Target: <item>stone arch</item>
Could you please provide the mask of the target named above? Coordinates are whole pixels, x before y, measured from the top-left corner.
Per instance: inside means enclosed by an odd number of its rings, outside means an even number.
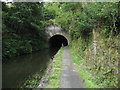
[[[45,28],[47,29],[45,31],[47,36],[47,40],[49,43],[50,45],[50,40],[54,40],[52,41],[55,43],[54,41],[57,41],[55,42],[57,43],[58,43],[57,40],[56,40],[55,39],[54,37],[57,37],[55,38],[59,40],[59,41],[63,43],[64,46],[66,46],[65,43],[66,41],[68,46],[69,44],[69,38],[68,34],[66,30],[61,28],[61,27],[55,25],[51,25]],[[60,38],[64,41],[62,41],[58,38]]]

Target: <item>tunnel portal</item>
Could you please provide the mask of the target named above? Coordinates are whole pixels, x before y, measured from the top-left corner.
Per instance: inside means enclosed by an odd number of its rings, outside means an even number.
[[[62,46],[63,43],[63,46],[67,46],[68,45],[68,41],[64,36],[60,35],[56,35],[52,36],[49,40],[49,44],[51,48],[60,47]]]

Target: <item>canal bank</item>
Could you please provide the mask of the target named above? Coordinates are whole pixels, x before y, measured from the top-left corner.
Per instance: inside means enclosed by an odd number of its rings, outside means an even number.
[[[50,60],[50,62],[46,71],[45,74],[40,81],[39,86],[38,84],[38,88],[60,88],[61,82],[60,78],[61,80],[61,74],[62,74],[61,70],[62,66],[62,52],[64,48],[62,46],[59,51],[57,53],[53,58],[54,59]]]

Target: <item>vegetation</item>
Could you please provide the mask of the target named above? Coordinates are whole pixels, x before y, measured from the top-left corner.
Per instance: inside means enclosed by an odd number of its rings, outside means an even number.
[[[69,30],[70,34],[72,39],[75,39],[80,37],[83,36],[84,38],[92,32],[92,30],[98,28],[98,27],[101,28],[101,33],[102,31],[105,35],[107,32],[108,36],[110,34],[114,35],[114,36],[119,34],[118,25],[119,16],[118,15],[118,9],[119,3],[101,3],[91,2],[89,3],[61,3],[59,7],[61,7],[59,11],[60,12],[62,12],[55,18],[57,19],[55,19],[57,23],[61,25],[61,26],[67,30]],[[109,7],[109,11],[108,9]],[[97,8],[94,8],[95,7]],[[67,19],[64,19],[65,18]]]
[[[86,51],[83,52],[80,47],[82,44],[78,42],[82,41],[80,39],[76,42],[77,41],[72,42],[71,50],[71,54],[73,58],[73,62],[75,63],[76,68],[79,72],[80,73],[80,77],[82,77],[85,81],[86,87],[89,88],[113,88],[118,87],[118,66],[119,58],[118,60],[119,55],[118,57],[118,52],[117,50],[113,48],[109,48],[107,44],[108,44],[112,45],[110,44],[111,40],[113,42],[119,41],[115,39],[109,39],[105,40],[109,42],[106,42],[106,45],[103,38],[101,41],[99,40],[97,41],[100,41],[101,42],[97,45],[101,45],[100,46],[97,52],[97,55],[94,55],[93,47],[92,45],[87,48]],[[117,44],[116,42],[115,47],[117,47],[118,43]],[[107,54],[105,55],[103,55],[103,54],[104,51],[104,54]],[[82,54],[85,53],[84,55]],[[106,48],[108,49],[105,49]]]
[[[119,87],[118,84],[118,75],[119,49],[119,38],[120,34],[119,27],[119,20],[120,20],[118,11],[119,5],[120,4],[115,2],[109,3],[101,3],[103,2],[98,3],[94,2],[86,3],[75,3],[71,2],[73,3],[47,3],[47,7],[52,8],[50,9],[56,11],[56,16],[54,20],[54,24],[57,24],[68,31],[70,35],[72,41],[71,42],[71,53],[72,51],[75,53],[73,57],[74,58],[78,58],[73,61],[78,65],[76,66],[80,66],[82,63],[82,66],[79,71],[80,71],[81,75],[83,70],[84,71],[89,73],[88,75],[94,76],[92,77],[94,78],[89,78],[90,76],[87,77],[85,81],[86,81],[88,87],[90,87],[94,88],[94,86],[95,84],[95,87],[110,88]],[[81,59],[82,56],[82,61],[80,61]],[[51,7],[55,7],[57,8],[53,8]],[[86,76],[85,73],[83,75]],[[90,82],[92,83],[87,83]]]
[[[4,60],[11,57],[29,53],[32,53],[33,51],[37,51],[46,47],[47,47],[47,45],[45,41],[45,27],[49,25],[55,24],[60,26],[64,29],[68,31],[71,38],[71,51],[73,56],[73,60],[75,64],[76,62],[76,67],[79,68],[80,73],[86,81],[87,87],[90,87],[94,88],[94,84],[96,88],[100,87],[105,88],[112,88],[116,87],[117,88],[119,87],[118,82],[118,65],[120,56],[119,55],[119,48],[120,50],[119,43],[120,36],[119,23],[120,19],[118,10],[120,10],[120,3],[118,2],[87,2],[89,3],[83,2],[77,2],[79,3],[72,2],[66,3],[68,2],[47,2],[45,3],[14,3],[9,7],[3,3],[3,38],[3,60]],[[50,85],[49,87],[59,87],[59,80],[60,74],[59,70],[61,65],[60,61],[59,60],[54,63],[59,63],[60,63],[59,65],[55,64],[55,70],[53,75],[48,78],[51,78]],[[54,75],[57,73],[58,75]],[[87,75],[84,74],[89,74]],[[93,76],[92,78],[90,77]]]
[[[95,82],[93,78],[94,78],[89,72],[82,68],[84,67],[83,64],[84,59],[78,54],[80,53],[76,53],[77,51],[75,49],[71,48],[71,53],[73,61],[73,62],[75,65],[76,70],[78,71],[80,76],[85,82],[86,89],[87,88],[100,88]]]
[[[29,3],[31,2],[24,3],[20,3],[14,2],[9,8],[4,2],[3,5],[3,9],[2,7],[3,13],[3,24],[2,22],[3,30],[2,34],[3,36],[3,55],[3,60],[10,58],[14,56],[17,56],[29,53],[32,53],[33,51],[37,51],[42,49],[46,47],[47,47],[45,36],[45,32],[44,30],[46,25],[50,23],[49,22],[48,20],[52,17],[48,18],[43,18],[46,16],[48,17],[52,15],[48,15],[43,11],[46,10],[43,6],[43,3]]]
[[[60,51],[59,50],[57,54],[56,54],[54,59],[53,60],[52,66],[52,70],[51,74],[46,77],[49,79],[49,85],[45,88],[60,88],[61,84],[61,75],[62,61],[62,54],[63,48],[61,48]]]

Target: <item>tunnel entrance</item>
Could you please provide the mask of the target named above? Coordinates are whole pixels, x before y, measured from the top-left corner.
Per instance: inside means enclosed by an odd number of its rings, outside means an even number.
[[[63,44],[63,46],[67,46],[68,45],[68,41],[64,36],[60,35],[56,35],[52,36],[49,40],[50,49],[51,48],[58,48],[56,47],[60,48]]]

